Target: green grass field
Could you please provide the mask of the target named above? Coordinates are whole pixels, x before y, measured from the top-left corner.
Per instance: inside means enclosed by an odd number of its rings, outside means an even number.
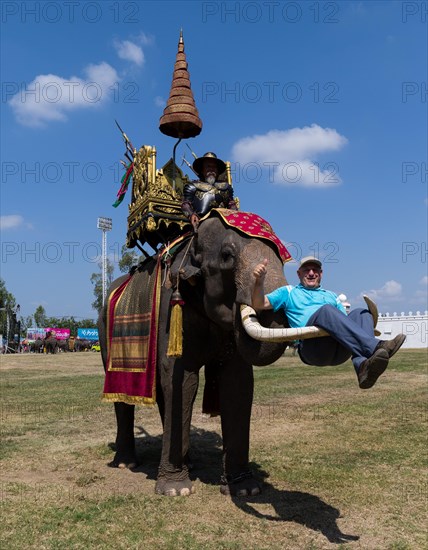
[[[140,549],[147,548],[178,549],[315,549],[330,548],[410,550],[428,548],[426,535],[428,494],[427,475],[427,350],[403,350],[391,360],[389,368],[372,390],[359,390],[351,363],[338,367],[318,368],[305,366],[287,352],[275,365],[255,369],[255,394],[251,431],[251,466],[265,486],[261,496],[229,499],[219,494],[222,443],[219,418],[207,418],[201,414],[202,383],[194,409],[192,437],[192,457],[196,494],[189,497],[168,498],[154,495],[154,486],[161,445],[161,425],[156,408],[138,408],[136,418],[137,449],[141,464],[134,472],[107,467],[114,454],[115,424],[112,406],[100,402],[103,380],[100,353],[44,355],[1,356],[1,549]]]

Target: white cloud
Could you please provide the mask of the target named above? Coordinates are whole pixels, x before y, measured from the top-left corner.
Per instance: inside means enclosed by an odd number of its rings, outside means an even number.
[[[7,215],[3,216],[0,216],[0,229],[3,230],[14,229],[18,227],[23,225],[24,221],[23,217],[20,215]]]
[[[340,184],[341,180],[337,164],[330,162],[322,164],[316,162],[316,158],[323,153],[340,150],[348,142],[347,138],[339,134],[335,129],[324,128],[312,123],[311,127],[295,128],[283,131],[279,130],[272,130],[263,135],[256,135],[240,139],[233,147],[232,152],[233,159],[243,165],[249,165],[254,162],[262,169],[269,170],[270,181],[287,185],[296,185],[308,187],[325,187]]]
[[[89,64],[84,70],[85,79],[73,76],[68,79],[53,74],[39,75],[23,89],[12,97],[9,103],[14,112],[17,121],[22,125],[35,127],[42,126],[51,121],[66,121],[68,113],[74,110],[88,108],[97,108],[106,101],[113,93],[112,85],[120,80],[115,69],[107,63],[103,62],[99,64]]]
[[[386,282],[380,289],[373,289],[369,291],[364,292],[360,295],[366,294],[374,300],[384,300],[386,301],[390,299],[398,300],[402,298],[402,285],[394,280],[391,280]]]
[[[142,48],[133,42],[126,40],[122,41],[117,41],[114,43],[117,53],[120,58],[134,63],[139,66],[141,66],[144,64],[145,58]]]
[[[424,276],[419,282],[421,285],[427,285],[428,287],[428,276]]]
[[[137,36],[136,41],[144,45],[151,45],[154,43],[154,39],[153,35],[149,35],[143,32],[142,32]]]

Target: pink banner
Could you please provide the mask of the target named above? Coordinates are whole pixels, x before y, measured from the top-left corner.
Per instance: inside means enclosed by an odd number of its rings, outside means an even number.
[[[51,331],[55,333],[56,334],[54,334],[57,340],[65,340],[69,338],[70,336],[70,329],[66,328],[47,328],[46,327],[45,332]]]

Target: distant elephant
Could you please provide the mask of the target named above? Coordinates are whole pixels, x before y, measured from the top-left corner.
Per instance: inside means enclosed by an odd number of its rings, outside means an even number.
[[[68,340],[57,340],[57,345],[58,351],[64,352],[68,352],[69,350],[68,344]]]
[[[167,357],[170,315],[170,302],[173,289],[164,284],[161,290],[158,339],[157,400],[164,428],[162,451],[155,492],[169,496],[190,494],[193,490],[188,472],[187,461],[192,410],[198,386],[200,368],[204,365],[216,370],[223,441],[223,474],[220,489],[223,494],[242,495],[254,495],[260,493],[260,486],[249,471],[249,433],[253,391],[253,365],[269,365],[282,355],[287,344],[255,341],[243,329],[240,311],[241,304],[250,304],[254,266],[265,258],[269,259],[269,269],[266,277],[265,288],[267,292],[286,284],[282,263],[275,245],[267,240],[250,237],[230,227],[220,216],[213,215],[201,222],[190,248],[191,266],[183,259],[187,245],[172,259],[171,270],[174,279],[183,265],[179,287],[183,300],[183,353],[181,358]],[[117,426],[115,465],[131,467],[136,464],[134,433],[134,406],[116,401],[115,406]],[[263,311],[258,318],[265,327],[277,327],[286,325],[284,315],[271,311]],[[99,331],[102,356],[105,369],[107,361],[106,326],[106,307],[99,317]],[[123,283],[127,276],[123,276],[113,282],[108,295]],[[143,264],[149,269],[154,259]]]
[[[30,346],[30,351],[32,351],[35,353],[39,353],[43,352],[43,341],[41,338],[37,338]]]
[[[78,352],[82,351],[86,351],[90,350],[92,346],[92,342],[91,340],[83,339],[76,339],[74,342],[74,351]]]
[[[44,340],[44,344],[47,355],[49,353],[54,354],[57,352],[58,348],[58,342],[54,335],[48,333]]]

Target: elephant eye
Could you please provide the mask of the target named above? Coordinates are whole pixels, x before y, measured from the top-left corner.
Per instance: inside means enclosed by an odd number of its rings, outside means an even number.
[[[231,250],[223,250],[221,254],[222,261],[226,261],[230,259],[228,258],[231,258],[232,254]]]
[[[234,267],[235,261],[235,248],[233,245],[229,244],[224,244],[221,250],[221,268],[224,269],[230,269]]]

